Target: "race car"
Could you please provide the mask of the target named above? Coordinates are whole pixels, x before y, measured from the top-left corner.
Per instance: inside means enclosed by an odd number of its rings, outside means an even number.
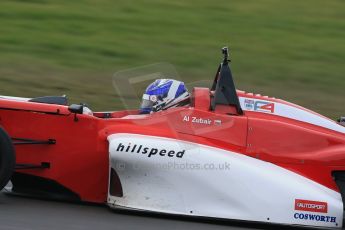
[[[344,118],[337,122],[295,104],[279,99],[236,90],[230,68],[228,49],[223,48],[224,57],[216,73],[213,84],[210,88],[195,87],[192,92],[190,105],[172,108],[148,114],[141,114],[137,111],[129,110],[110,112],[93,112],[83,104],[69,104],[66,97],[19,98],[1,96],[0,101],[0,190],[11,180],[12,187],[8,192],[39,197],[106,204],[112,208],[195,217],[237,220],[275,224],[328,228],[341,228],[343,224],[345,189],[345,135]]]

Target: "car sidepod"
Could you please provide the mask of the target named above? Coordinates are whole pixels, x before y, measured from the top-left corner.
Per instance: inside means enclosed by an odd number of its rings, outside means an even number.
[[[233,152],[204,145],[174,139],[134,134],[121,133],[108,136],[111,177],[109,183],[108,203],[110,207],[118,208],[118,207],[173,214],[243,220],[271,223],[337,228],[342,227],[343,213],[343,205],[340,193],[326,187],[295,173],[273,164]]]

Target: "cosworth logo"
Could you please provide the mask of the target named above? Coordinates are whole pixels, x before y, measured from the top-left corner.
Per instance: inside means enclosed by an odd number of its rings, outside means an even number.
[[[294,219],[307,220],[321,222],[325,222],[336,223],[336,217],[332,216],[319,215],[306,213],[295,213],[294,215]]]
[[[275,112],[275,104],[271,102],[266,101],[254,100],[249,99],[245,99],[244,103],[246,111],[247,110],[251,110],[260,112],[273,113]]]
[[[162,148],[155,148],[143,146],[144,145],[134,144],[130,143],[126,144],[119,143],[117,147],[116,151],[120,152],[133,153],[147,155],[147,157],[157,156],[166,157],[172,157],[183,158],[184,155],[186,150],[178,151]]]

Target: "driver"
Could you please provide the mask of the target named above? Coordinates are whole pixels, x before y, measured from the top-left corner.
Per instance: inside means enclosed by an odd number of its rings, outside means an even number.
[[[142,103],[140,107],[140,114],[148,114],[152,112],[155,112],[168,109],[168,108],[189,105],[190,101],[190,96],[186,87],[185,86],[184,82],[179,81],[171,79],[157,79],[147,87],[145,92],[142,98]]]

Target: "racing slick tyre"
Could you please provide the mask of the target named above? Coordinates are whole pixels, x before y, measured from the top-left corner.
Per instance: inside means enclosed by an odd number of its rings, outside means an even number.
[[[6,186],[10,179],[14,170],[15,166],[15,153],[13,145],[11,139],[4,129],[0,127],[0,191]]]

